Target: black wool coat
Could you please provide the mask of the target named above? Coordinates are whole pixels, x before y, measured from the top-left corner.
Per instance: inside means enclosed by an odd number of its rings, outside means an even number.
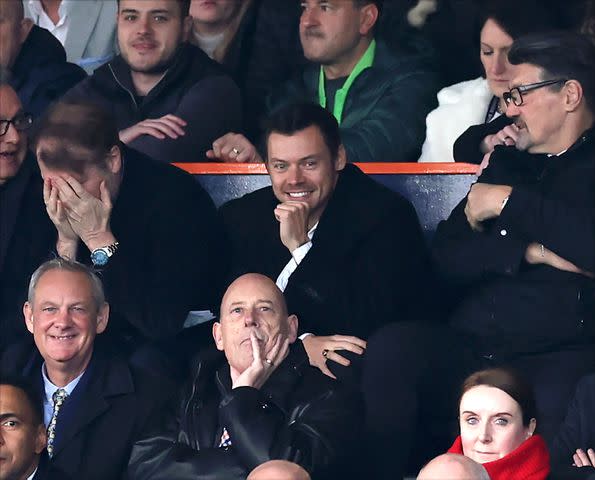
[[[340,175],[335,189],[320,220],[312,240],[313,246],[290,278],[284,293],[290,313],[297,313],[301,333],[308,332],[318,335],[347,334],[366,338],[378,327],[389,322],[413,319],[421,315],[427,299],[423,290],[431,276],[429,258],[421,228],[413,206],[403,197],[370,179],[354,165],[348,164]],[[273,212],[278,202],[270,186],[226,203],[220,210],[232,244],[235,273],[256,272],[264,274],[275,280],[291,258],[289,250],[281,243],[278,224]]]

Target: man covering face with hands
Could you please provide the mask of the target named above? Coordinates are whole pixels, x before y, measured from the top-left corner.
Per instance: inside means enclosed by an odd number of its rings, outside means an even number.
[[[111,115],[95,105],[80,103],[58,103],[45,116],[37,130],[33,146],[44,182],[43,195],[47,213],[56,228],[56,250],[59,256],[89,264],[102,270],[102,279],[113,309],[112,321],[107,333],[110,338],[117,338],[118,348],[131,354],[151,342],[162,351],[172,350],[166,356],[168,362],[181,355],[179,346],[165,344],[181,331],[189,310],[212,310],[218,296],[225,263],[218,254],[222,244],[221,233],[211,199],[190,175],[172,166],[159,163],[120,144],[115,123]],[[157,368],[177,368],[160,362]]]

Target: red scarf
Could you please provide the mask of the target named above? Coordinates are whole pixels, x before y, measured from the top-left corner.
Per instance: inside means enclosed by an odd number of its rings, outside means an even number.
[[[489,462],[483,464],[490,477],[491,480],[545,480],[548,476],[550,472],[550,457],[544,440],[538,435],[534,435],[525,441],[516,449],[501,459]],[[459,435],[448,451],[450,453],[463,454],[461,438]]]

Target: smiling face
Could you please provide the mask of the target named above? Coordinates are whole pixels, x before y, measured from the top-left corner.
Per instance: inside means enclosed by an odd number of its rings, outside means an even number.
[[[514,119],[514,123],[520,128],[519,136],[515,146],[520,150],[526,150],[532,153],[544,153],[557,154],[571,145],[565,143],[565,120],[568,113],[565,102],[564,93],[565,85],[560,90],[559,86],[539,88],[522,94],[523,102],[522,106],[517,106],[512,103],[508,104],[506,110],[506,115]],[[535,65],[525,64],[515,65],[510,83],[510,88],[527,85],[549,79],[543,77],[543,70]]]
[[[75,378],[86,369],[92,354],[95,336],[105,330],[108,321],[109,309],[108,304],[96,305],[90,280],[84,273],[58,269],[54,269],[46,272],[39,278],[32,301],[25,304],[24,311],[27,328],[33,334],[36,345],[45,362],[51,380],[51,370],[56,370]]]
[[[488,19],[485,23],[480,34],[480,59],[483,65],[488,84],[490,89],[493,94],[501,98],[504,91],[508,90],[508,85],[510,78],[512,67],[508,61],[507,56],[513,40],[494,20]]]
[[[535,429],[535,419],[532,419],[528,426],[524,425],[520,405],[507,393],[497,388],[483,385],[470,388],[461,398],[459,415],[460,423],[460,431],[464,455],[479,463],[486,463],[502,458],[517,448],[532,435]]]
[[[181,43],[187,39],[192,23],[191,16],[181,19],[181,10],[179,2],[168,0],[121,0],[119,5],[117,29],[118,33],[118,42],[122,56],[133,72],[148,74],[162,74],[170,65]]]
[[[0,137],[0,186],[8,180],[16,175],[26,155],[27,145],[27,136],[25,131],[18,131],[12,123],[11,123],[6,133]],[[22,105],[16,93],[11,87],[5,85],[0,87],[0,119],[5,120],[11,120],[18,114],[22,112]]]
[[[35,416],[32,410],[30,402],[22,390],[11,385],[0,385],[0,478],[4,480],[24,480],[28,478],[37,466],[40,454],[45,447],[46,441],[45,428],[42,422],[35,422]]]
[[[267,277],[257,274],[246,274],[234,281],[227,290],[221,303],[220,322],[214,324],[213,334],[217,348],[224,351],[232,372],[240,375],[253,361],[252,345],[250,338],[252,332],[256,335],[258,342],[262,345],[265,356],[271,349],[277,336],[289,337],[290,344],[295,341],[297,333],[297,317],[293,315],[288,315],[283,296],[275,284]]]
[[[275,196],[280,202],[293,201],[299,201],[307,203],[310,209],[309,218],[310,228],[318,221],[324,210],[335,188],[340,171],[345,167],[346,157],[344,147],[339,147],[338,159],[333,159],[330,151],[324,140],[319,128],[315,126],[310,126],[292,135],[285,135],[273,132],[269,135],[267,145],[268,158],[266,164]]]

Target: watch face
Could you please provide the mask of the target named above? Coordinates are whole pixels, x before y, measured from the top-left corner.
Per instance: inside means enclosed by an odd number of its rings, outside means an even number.
[[[95,250],[91,255],[91,259],[94,265],[99,266],[107,265],[109,258],[108,254],[105,251],[101,250]]]

